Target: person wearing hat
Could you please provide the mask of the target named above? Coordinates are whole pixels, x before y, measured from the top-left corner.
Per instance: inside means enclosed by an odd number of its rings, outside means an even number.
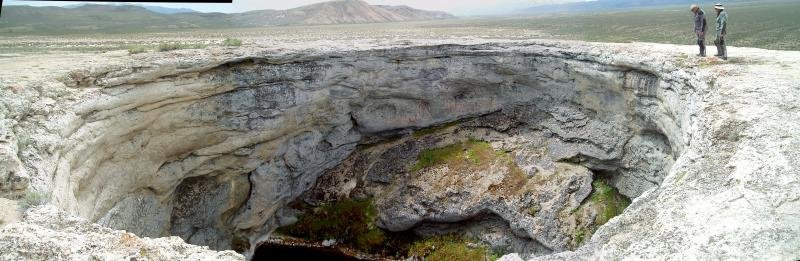
[[[716,37],[715,44],[717,48],[717,54],[715,55],[727,61],[727,53],[725,39],[727,31],[726,30],[727,28],[728,16],[723,5],[718,3],[714,7],[717,15],[716,22]]]
[[[694,31],[697,37],[697,43],[699,47],[700,51],[698,56],[705,57],[706,55],[705,34],[707,30],[707,21],[704,12],[698,5],[694,4],[690,6],[690,10],[694,13]]]

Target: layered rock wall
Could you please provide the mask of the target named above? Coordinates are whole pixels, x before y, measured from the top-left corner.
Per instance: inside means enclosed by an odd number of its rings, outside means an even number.
[[[555,49],[537,47],[503,48],[488,46],[437,46],[301,56],[291,58],[257,57],[229,61],[218,66],[106,86],[76,105],[75,118],[62,132],[65,140],[56,157],[53,194],[56,204],[82,216],[114,228],[125,229],[142,236],[180,235],[190,243],[228,249],[235,234],[251,236],[252,241],[270,231],[277,211],[312,186],[319,175],[345,159],[364,138],[404,129],[420,128],[524,106],[531,115],[521,121],[539,124],[545,136],[555,136],[562,144],[552,145],[551,156],[582,163],[590,168],[620,171],[617,181],[624,194],[634,197],[659,183],[673,159],[685,146],[685,133],[679,127],[687,122],[684,108],[693,90],[687,85],[635,67],[606,64]],[[668,149],[660,154],[626,153],[650,148]],[[648,165],[647,157],[658,157],[656,165]]]
[[[690,242],[706,224],[697,220],[715,215],[698,207],[726,206],[716,194],[694,193],[703,188],[707,191],[730,192],[730,202],[756,198],[745,191],[764,191],[770,183],[786,189],[799,183],[768,171],[763,182],[744,178],[750,167],[730,162],[738,172],[723,171],[734,156],[748,161],[761,154],[730,152],[746,139],[745,128],[767,134],[784,127],[751,123],[760,117],[748,113],[735,120],[708,103],[728,108],[707,80],[665,61],[669,54],[651,59],[606,49],[626,46],[565,43],[459,45],[441,45],[355,51],[302,51],[286,53],[254,52],[242,55],[202,56],[198,59],[73,71],[60,83],[37,84],[36,91],[11,89],[17,96],[38,93],[37,99],[4,99],[4,125],[0,132],[0,191],[5,197],[20,198],[28,188],[49,193],[53,204],[96,223],[150,237],[176,235],[191,243],[225,250],[246,242],[252,247],[277,226],[291,222],[283,209],[311,187],[324,172],[339,169],[366,146],[420,129],[456,121],[478,121],[469,137],[489,140],[496,149],[518,152],[515,162],[530,176],[551,172],[561,166],[611,175],[613,185],[630,198],[637,198],[625,213],[601,228],[585,247],[556,256],[568,259],[584,257],[644,256],[671,251],[666,247],[651,248],[641,242],[661,246],[668,243],[668,231],[678,231],[680,242]],[[382,225],[392,230],[408,229],[421,222],[465,219],[488,209],[510,225],[514,233],[532,238],[549,252],[568,249],[563,234],[547,232],[542,220],[519,218],[512,209],[491,208],[476,195],[463,213],[447,212],[452,205],[426,205],[431,211],[403,217],[404,210],[386,208]],[[772,233],[786,239],[778,251],[789,250],[798,238],[785,235],[797,230],[797,220],[782,214],[767,227],[737,229],[758,242],[766,242],[759,232]],[[784,213],[796,203],[791,195],[770,192]],[[586,177],[563,196],[585,198]],[[739,173],[736,180],[761,186],[731,190],[730,173]],[[716,241],[695,252],[703,254],[722,243]],[[715,227],[721,238],[740,238]],[[692,221],[690,228],[679,227],[681,217]],[[755,142],[742,148],[774,148]],[[790,156],[780,168],[792,170]],[[447,145],[440,142],[424,143],[426,147]],[[758,209],[777,209],[758,202]],[[746,217],[755,218],[760,215],[745,211]],[[796,141],[786,139],[791,149]]]

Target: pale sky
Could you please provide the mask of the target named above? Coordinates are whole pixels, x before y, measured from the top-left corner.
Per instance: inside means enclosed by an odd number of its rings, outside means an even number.
[[[535,5],[542,4],[571,2],[582,1],[586,0],[364,0],[371,4],[388,5],[406,5],[420,9],[446,11],[456,15],[472,15],[491,14],[508,12]],[[233,0],[233,4],[189,4],[167,3],[141,3],[141,4],[165,6],[166,7],[184,7],[205,12],[238,12],[265,9],[288,9],[305,5],[327,1],[325,0]],[[27,1],[12,0],[3,2],[6,5],[59,6],[91,2]]]

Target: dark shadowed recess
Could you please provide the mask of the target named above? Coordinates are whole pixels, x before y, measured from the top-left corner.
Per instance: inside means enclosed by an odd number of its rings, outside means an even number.
[[[350,256],[334,248],[325,248],[305,246],[295,246],[276,244],[271,244],[267,243],[258,247],[253,256],[253,261],[272,260],[314,260],[337,261],[357,261],[366,260]]]

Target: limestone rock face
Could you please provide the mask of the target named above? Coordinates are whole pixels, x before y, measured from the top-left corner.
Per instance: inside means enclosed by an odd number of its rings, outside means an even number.
[[[800,54],[741,49],[756,58],[729,64],[696,66],[705,60],[675,61],[683,46],[648,45],[648,52],[638,52],[632,45],[535,41],[527,42],[463,45],[413,45],[400,48],[314,48],[302,50],[241,49],[231,53],[215,50],[174,52],[113,59],[104,64],[74,69],[35,81],[0,78],[0,122],[0,196],[18,199],[28,191],[48,192],[52,203],[72,215],[142,237],[179,236],[187,242],[216,249],[251,250],[275,228],[293,221],[286,205],[308,192],[375,195],[381,209],[381,227],[392,230],[421,229],[433,222],[457,222],[490,212],[489,218],[476,224],[508,223],[496,238],[518,247],[514,251],[547,259],[691,258],[793,258],[800,243],[798,152],[799,125],[797,73]],[[510,172],[500,164],[463,176],[470,182],[460,183],[443,168],[426,169],[423,176],[408,176],[408,169],[420,151],[475,137],[490,142],[493,149],[511,152],[524,177],[519,194],[504,178]],[[587,198],[593,176],[609,175],[614,186],[635,201],[624,213],[603,226],[574,252],[569,232],[580,224],[576,217],[559,216],[560,210],[573,209]],[[38,235],[43,241],[65,232],[69,238],[96,232],[86,229],[73,232],[35,222],[35,215],[5,227],[0,242],[13,249],[15,236]],[[464,131],[416,137],[409,133],[434,126],[444,126],[456,121]],[[553,177],[547,187],[528,186],[539,177]],[[78,257],[95,251],[60,249]],[[318,177],[334,177],[327,191]],[[391,143],[398,135],[416,141]],[[45,254],[40,243],[27,245]],[[539,216],[526,214],[536,204]],[[493,193],[498,186],[514,193]]]
[[[180,234],[189,242],[226,249],[236,234],[254,238],[275,229],[269,224],[277,211],[311,187],[319,175],[343,161],[364,137],[409,128],[420,128],[523,106],[519,111],[521,122],[535,124],[533,137],[557,136],[542,147],[551,147],[547,157],[585,161],[588,168],[612,169],[625,152],[624,146],[631,134],[650,129],[677,143],[676,152],[681,148],[684,134],[678,128],[685,116],[680,109],[677,115],[664,110],[662,104],[640,110],[638,95],[652,95],[692,102],[672,90],[694,91],[687,85],[665,82],[648,72],[627,67],[575,60],[575,54],[562,54],[551,48],[509,49],[486,46],[484,51],[472,51],[467,48],[442,46],[388,50],[353,52],[341,57],[311,56],[290,59],[265,57],[231,61],[213,68],[127,83],[113,78],[103,80],[120,83],[103,88],[91,102],[76,104],[79,117],[68,131],[54,176],[55,203],[73,212],[106,225],[153,237]],[[480,191],[473,192],[473,210],[452,212],[456,217],[440,217],[441,221],[467,218],[493,203]],[[440,215],[434,213],[404,220],[391,213],[383,224],[391,230],[407,229],[419,222]],[[179,192],[190,186],[222,189],[187,198]],[[551,248],[564,250],[566,239],[545,243]],[[647,188],[657,185],[659,172],[654,182],[643,185]],[[536,167],[552,171],[556,164]],[[198,210],[179,209],[183,204]],[[466,206],[442,206],[456,210]],[[514,220],[514,226],[528,227]],[[636,173],[638,165],[627,168]],[[428,193],[441,193],[435,187]],[[505,220],[516,219],[507,213]]]
[[[0,119],[0,182],[0,196],[10,198],[18,198],[28,187],[30,180],[26,170],[22,164],[18,157],[19,149],[19,145],[23,145],[27,142],[23,139],[20,143],[20,139],[14,136],[14,132],[7,127],[10,126],[10,120],[4,119]]]
[[[243,256],[233,251],[216,252],[205,247],[186,244],[179,237],[167,237],[155,239],[145,238],[140,238],[131,233],[107,228],[91,223],[86,220],[72,216],[59,210],[53,206],[43,206],[29,210],[26,214],[25,221],[11,224],[0,229],[0,260],[163,260],[243,260]]]
[[[473,238],[478,238],[499,251],[512,251],[530,255],[540,255],[574,248],[578,242],[574,238],[577,231],[594,231],[596,213],[582,210],[593,188],[594,173],[585,166],[572,161],[576,156],[596,152],[596,146],[607,146],[615,149],[599,154],[610,168],[615,160],[621,161],[627,149],[616,139],[607,139],[608,144],[600,143],[582,147],[573,141],[567,141],[556,135],[545,135],[543,131],[566,111],[577,113],[566,108],[551,112],[543,111],[553,104],[543,103],[532,106],[517,106],[483,116],[431,128],[417,130],[393,139],[360,147],[346,160],[320,177],[314,187],[302,197],[302,202],[311,203],[336,201],[345,198],[372,198],[378,213],[378,226],[393,231],[413,230],[420,235],[464,233]],[[415,167],[422,152],[449,148],[458,150],[448,152],[453,161],[419,169]],[[606,124],[584,115],[582,126],[593,126],[591,131],[575,131],[576,138],[610,129]],[[620,138],[632,135],[619,133]],[[630,168],[631,172],[646,170]]]

